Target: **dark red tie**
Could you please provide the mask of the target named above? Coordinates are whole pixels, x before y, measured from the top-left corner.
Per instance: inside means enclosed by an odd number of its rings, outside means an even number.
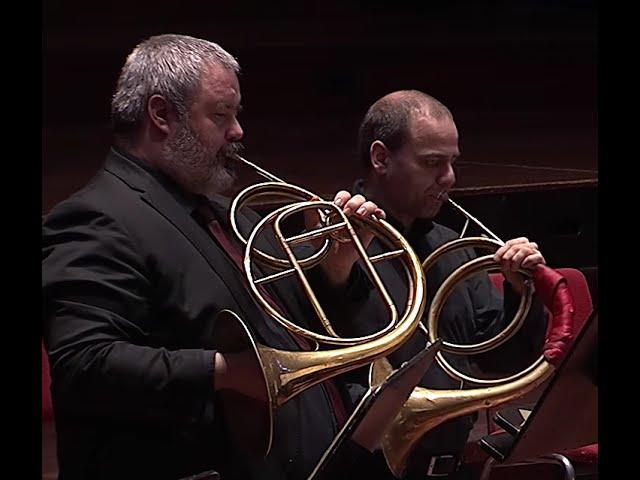
[[[226,234],[219,224],[211,207],[206,204],[201,204],[197,210],[200,217],[204,220],[209,231],[213,237],[219,244],[231,259],[236,267],[242,272],[241,276],[248,289],[248,280],[244,275],[244,271],[243,262],[244,258],[242,253]],[[337,423],[339,429],[343,426],[347,419],[346,409],[337,389],[331,380],[323,382],[325,386],[332,404]],[[263,297],[277,312],[286,317],[284,310],[273,298],[267,291],[263,284],[256,286]],[[307,351],[311,350],[311,345],[307,339],[293,334],[289,334],[302,350]]]

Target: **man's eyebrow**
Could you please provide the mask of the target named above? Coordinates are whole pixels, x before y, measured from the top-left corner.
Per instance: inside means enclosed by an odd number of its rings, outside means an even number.
[[[418,160],[426,162],[439,162],[437,163],[449,162],[452,164],[456,162],[459,159],[460,155],[451,156],[443,154],[437,153],[425,153],[427,154],[417,155]]]
[[[230,103],[224,101],[220,101],[215,104],[217,108],[221,108],[227,110],[235,110],[239,113],[243,111],[243,106],[240,104],[237,105],[237,107]]]

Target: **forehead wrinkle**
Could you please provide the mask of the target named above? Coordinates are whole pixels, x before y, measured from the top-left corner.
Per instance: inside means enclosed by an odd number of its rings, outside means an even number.
[[[210,65],[202,74],[199,91],[199,95],[203,96],[209,94],[221,101],[226,101],[225,97],[233,96],[235,101],[236,97],[239,104],[240,100],[240,89],[237,77],[233,72],[218,65]]]

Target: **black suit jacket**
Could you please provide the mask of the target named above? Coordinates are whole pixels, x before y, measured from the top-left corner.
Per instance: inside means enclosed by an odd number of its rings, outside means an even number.
[[[297,351],[296,342],[257,307],[234,264],[191,215],[194,206],[169,179],[123,152],[112,149],[103,168],[85,188],[57,206],[46,216],[43,227],[43,290],[46,306],[44,337],[50,359],[61,479],[120,479],[124,478],[175,479],[212,468],[221,472],[223,478],[305,478],[336,432],[335,418],[324,385],[315,386],[277,410],[274,451],[263,461],[242,456],[229,439],[213,394],[213,347],[211,333],[217,312],[230,308],[246,321],[258,341],[277,348]],[[284,280],[275,284],[272,291],[298,323],[311,318],[308,306],[299,294],[297,282]],[[226,216],[226,205],[218,200],[211,203],[221,220]],[[240,222],[246,226],[250,219],[243,217]]]

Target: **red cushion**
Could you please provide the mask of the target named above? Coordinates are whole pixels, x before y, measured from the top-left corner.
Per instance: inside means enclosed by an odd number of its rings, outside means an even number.
[[[593,310],[593,303],[586,278],[580,270],[572,268],[560,268],[556,270],[567,279],[569,290],[572,296],[575,310],[574,317],[574,336],[578,333],[586,321]]]
[[[594,464],[598,462],[598,443],[586,446],[565,451],[563,453],[566,457],[575,462],[591,464]]]
[[[555,270],[566,278],[569,292],[573,298],[573,302],[575,310],[574,315],[574,339],[594,309],[591,296],[586,278],[580,270],[573,268],[559,268]],[[503,291],[503,282],[504,278],[501,273],[490,273],[489,275],[492,282],[497,289]]]
[[[42,344],[41,351],[41,361],[42,369],[41,367],[42,387],[42,421],[46,421],[53,420],[53,410],[50,389],[51,380],[50,378],[48,356]]]

